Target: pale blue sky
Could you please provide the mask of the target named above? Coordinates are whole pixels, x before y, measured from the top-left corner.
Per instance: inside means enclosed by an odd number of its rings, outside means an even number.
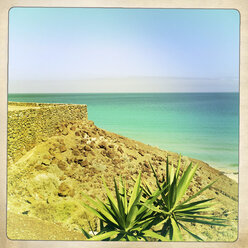
[[[189,92],[238,91],[239,67],[239,13],[235,10],[192,10],[160,9],[128,9],[60,8],[11,8],[9,15],[9,92],[38,92],[114,92],[118,91],[139,92],[179,92]]]

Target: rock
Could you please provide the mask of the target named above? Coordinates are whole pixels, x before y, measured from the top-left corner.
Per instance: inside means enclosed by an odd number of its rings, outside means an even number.
[[[136,160],[137,160],[137,157],[133,155],[130,155],[130,157],[131,157]]]
[[[157,161],[161,162],[165,161],[161,156],[157,156],[156,159]]]
[[[63,135],[68,135],[68,130],[66,129],[65,128],[62,132]]]
[[[53,148],[49,148],[48,152],[53,156],[55,155],[54,150]]]
[[[73,150],[72,153],[74,156],[79,156],[80,154],[79,150]]]
[[[88,120],[88,123],[90,127],[94,126],[94,122],[92,120]]]
[[[115,165],[121,164],[122,160],[117,158],[116,158],[112,160],[112,163]]]
[[[83,133],[86,133],[88,136],[89,132],[88,130],[87,130],[83,130]]]
[[[58,196],[63,197],[69,196],[73,197],[75,194],[75,192],[73,188],[66,183],[64,182],[62,183],[61,183],[58,189]]]
[[[81,155],[85,157],[87,157],[87,152],[83,151]],[[93,152],[92,150],[91,153]]]
[[[77,144],[77,148],[80,152],[81,151],[84,149],[84,146],[80,144],[78,146]]]
[[[92,142],[88,145],[93,149],[95,148],[94,142]]]
[[[60,160],[58,160],[57,165],[61,170],[65,170],[67,166],[67,165],[64,161]]]
[[[76,136],[80,136],[80,132],[78,131],[76,132],[75,133]]]
[[[79,148],[77,146],[73,146],[69,149],[73,150],[77,150]]]
[[[112,148],[114,148],[114,146],[115,145],[111,144],[107,147]]]
[[[120,145],[117,150],[122,154],[125,152],[123,150]]]
[[[69,128],[71,129],[69,130],[75,131],[77,129],[75,128],[77,127],[73,126]]]
[[[202,181],[201,177],[197,176],[195,179],[197,183],[198,182],[199,185],[202,185]]]
[[[80,160],[79,163],[82,167],[85,167],[89,165],[89,163],[87,159],[83,160]]]
[[[65,145],[63,145],[59,146],[60,153],[61,152],[65,152],[67,149]]]
[[[56,165],[57,165],[58,161],[59,160],[55,157],[53,157],[51,163],[51,164]]]
[[[64,139],[62,138],[57,138],[57,142],[61,143],[59,144],[64,144]]]
[[[156,162],[152,162],[152,164],[154,167],[158,167],[160,165]]]
[[[143,164],[146,168],[149,168],[150,167],[148,162],[146,161],[144,161]]]
[[[98,146],[99,148],[104,149],[106,150],[107,148],[107,143],[104,141],[103,141],[99,143]]]
[[[43,159],[41,164],[46,165],[44,166],[48,166],[50,164],[50,160],[48,159]]]
[[[91,149],[90,154],[94,156],[95,154],[93,150],[92,151]],[[87,158],[87,155],[86,156]]]
[[[84,150],[87,151],[91,151],[92,150],[90,146],[86,145],[85,147],[84,145]]]
[[[115,157],[115,153],[112,151],[107,151],[106,154],[106,156],[112,159]]]
[[[67,157],[66,160],[67,163],[70,164],[74,161],[72,157]]]
[[[92,132],[88,131],[87,133],[89,137],[92,137],[93,136]]]
[[[37,170],[47,171],[48,167],[45,166],[41,164],[39,164],[35,166],[35,170],[36,170],[39,171]]]
[[[104,150],[102,150],[101,153],[103,156],[106,156],[106,151]]]
[[[141,150],[139,150],[138,153],[142,156],[144,156],[144,152]]]

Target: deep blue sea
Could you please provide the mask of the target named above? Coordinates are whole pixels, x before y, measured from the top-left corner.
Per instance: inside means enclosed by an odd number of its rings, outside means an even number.
[[[239,93],[80,93],[72,94],[8,94],[8,101],[27,102],[54,103],[88,104],[88,115],[89,119],[94,121],[96,125],[102,128],[151,145],[164,149],[202,160],[217,168],[223,168],[238,169],[239,126]]]

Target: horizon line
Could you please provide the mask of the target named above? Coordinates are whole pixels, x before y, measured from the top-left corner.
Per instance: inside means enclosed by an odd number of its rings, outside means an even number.
[[[218,76],[214,77],[200,76],[156,76],[148,75],[150,76],[144,75],[134,75],[132,76],[87,76],[83,78],[73,79],[8,79],[8,82],[13,81],[75,81],[88,80],[115,79],[121,79],[146,78],[157,78],[176,79],[208,79],[206,80],[227,79],[238,80],[241,78],[238,76]]]
[[[151,94],[168,93],[183,93],[181,94],[190,93],[240,93],[240,91],[210,91],[188,92],[182,92],[172,91],[170,92],[8,92],[8,94],[148,94],[153,93]]]

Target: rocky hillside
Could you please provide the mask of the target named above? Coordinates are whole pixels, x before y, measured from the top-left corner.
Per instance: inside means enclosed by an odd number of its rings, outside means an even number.
[[[179,156],[178,154],[162,150],[101,129],[95,126],[92,121],[62,123],[57,129],[57,134],[43,141],[27,152],[16,163],[9,161],[8,170],[8,223],[13,223],[13,217],[17,214],[26,221],[39,220],[58,224],[71,231],[80,232],[80,227],[88,228],[88,220],[96,227],[97,223],[92,217],[81,205],[83,199],[82,192],[93,197],[97,195],[100,199],[105,199],[101,176],[105,177],[109,187],[113,189],[113,177],[122,176],[127,182],[128,187],[132,187],[133,183],[132,177],[136,177],[141,170],[143,179],[155,188],[155,182],[149,164],[151,162],[160,176],[165,175],[166,158],[168,157],[171,165],[176,166]],[[191,195],[199,190],[217,178],[220,179],[208,190],[200,198],[215,198],[216,208],[212,213],[230,220],[230,227],[219,227],[190,224],[192,229],[206,241],[234,241],[237,237],[238,201],[238,184],[221,173],[201,161],[182,156],[182,166],[188,165],[192,161],[200,164],[187,194]],[[8,225],[8,233],[11,239],[20,238],[15,235],[15,225]]]

